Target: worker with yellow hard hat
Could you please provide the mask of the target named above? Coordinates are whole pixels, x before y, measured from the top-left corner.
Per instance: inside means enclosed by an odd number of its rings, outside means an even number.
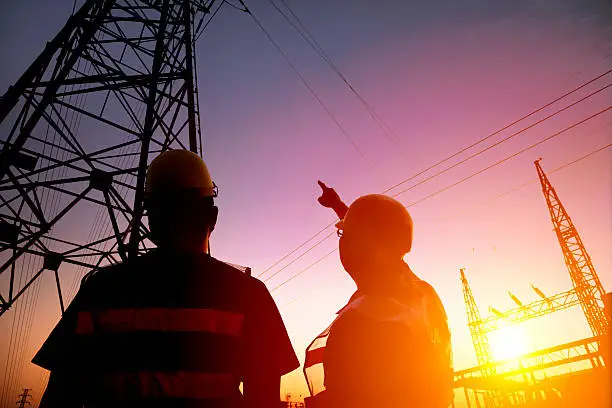
[[[141,407],[262,408],[280,405],[280,377],[299,366],[278,309],[263,283],[231,265],[210,257],[208,241],[217,221],[218,210],[214,203],[217,189],[205,164],[199,156],[186,150],[164,151],[150,163],[145,184],[145,200],[152,240],[158,247],[138,257],[90,273],[63,317],[32,361],[51,371],[49,384],[41,402],[41,408],[56,407]]]
[[[360,197],[347,208],[333,188],[319,182],[323,192],[319,200],[322,205],[333,209],[341,220],[336,225],[338,231],[340,259],[344,268],[356,283],[357,290],[329,327],[313,340],[306,352],[304,371],[311,396],[305,400],[308,408],[329,408],[343,406],[362,408],[420,407],[435,408],[448,407],[452,401],[453,375],[449,329],[444,308],[434,289],[414,274],[402,257],[412,249],[413,227],[412,218],[404,206],[396,200],[385,195],[373,194]]]

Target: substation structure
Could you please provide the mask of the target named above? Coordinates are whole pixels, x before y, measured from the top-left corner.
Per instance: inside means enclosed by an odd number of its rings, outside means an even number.
[[[455,372],[455,389],[463,391],[468,408],[521,407],[577,407],[606,408],[610,406],[610,345],[612,293],[605,294],[603,287],[575,227],[537,159],[535,165],[553,224],[573,286],[570,290],[547,297],[541,290],[532,285],[533,289],[540,299],[524,305],[515,295],[509,294],[517,307],[503,312],[489,306],[490,316],[483,318],[480,314],[464,270],[460,269],[460,274],[469,327],[477,359],[478,366]],[[529,353],[512,359],[497,361],[493,360],[487,334],[505,325],[513,325],[576,306],[580,306],[593,336]]]

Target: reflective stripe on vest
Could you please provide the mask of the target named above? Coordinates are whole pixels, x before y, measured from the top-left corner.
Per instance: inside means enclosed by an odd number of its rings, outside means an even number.
[[[213,399],[230,397],[238,392],[237,383],[232,374],[218,374],[191,372],[143,372],[125,373],[107,373],[99,380],[104,392],[118,399],[153,398]]]
[[[311,342],[306,351],[305,362],[303,368],[304,377],[305,377],[310,394],[312,396],[319,394],[325,390],[323,362],[326,345],[333,322],[328,327]]]
[[[132,308],[128,309],[112,309],[93,312],[80,312],[77,317],[76,334],[84,335],[93,334],[96,330],[116,333],[138,331],[203,332],[213,333],[222,335],[239,336],[242,330],[244,315],[240,313],[210,309],[195,308],[191,309],[165,308],[147,308],[137,309]]]

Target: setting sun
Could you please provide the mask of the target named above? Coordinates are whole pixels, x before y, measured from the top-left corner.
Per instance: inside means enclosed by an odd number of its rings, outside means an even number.
[[[512,359],[523,355],[527,353],[529,348],[529,343],[526,333],[519,326],[502,326],[500,329],[490,334],[490,344],[494,360],[503,360]]]

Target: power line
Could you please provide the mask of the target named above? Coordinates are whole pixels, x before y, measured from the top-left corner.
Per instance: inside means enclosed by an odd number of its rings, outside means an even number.
[[[491,133],[475,142],[461,149],[455,153],[437,162],[423,170],[404,180],[382,191],[382,193],[386,193],[395,188],[405,183],[454,158],[464,152],[474,147],[520,122],[549,107],[609,74],[612,73],[612,69],[601,74],[556,98],[552,101],[536,109],[516,120]],[[411,187],[400,192],[399,194],[424,183],[473,158],[480,154],[505,141],[568,109],[602,91],[608,88],[610,84],[597,90],[575,102],[561,109],[541,120],[520,130],[500,141],[490,146],[454,165],[433,175]],[[258,277],[261,276],[302,248],[332,225],[333,223],[325,226],[315,234],[263,271]],[[333,233],[326,236],[297,257],[291,263],[295,262],[334,234]],[[285,265],[284,269],[289,265]]]
[[[552,101],[534,110],[514,121],[489,134],[473,143],[460,149],[460,150],[442,159],[425,169],[408,178],[403,180],[384,190],[382,193],[388,192],[442,164],[452,159],[470,149],[480,144],[494,136],[506,130],[524,120],[536,114],[560,101],[582,89],[604,77],[612,73],[612,69],[607,71],[584,83],[556,98]]]
[[[251,16],[253,20],[265,35],[270,42],[278,51],[289,66],[318,103],[325,111],[330,118],[349,142],[355,149],[363,159],[371,165],[370,161],[349,134],[348,132],[323,101],[310,84],[282,49],[279,44],[263,26],[261,23],[248,7],[246,6],[242,0],[239,0],[244,7],[247,13]]]
[[[460,180],[434,192],[416,201],[410,203],[406,206],[412,206],[439,194],[476,176],[509,160],[562,134],[586,122],[595,118],[612,109],[612,105],[578,122],[576,122],[565,128],[545,138],[522,149],[517,152],[498,161],[472,174],[461,179]]]
[[[466,162],[507,141],[544,122],[575,106],[584,101],[609,88],[612,84],[609,84],[592,92],[580,99],[531,124],[488,146],[460,161],[444,169],[437,172],[413,185],[398,192],[393,195],[395,197],[400,195],[428,181],[433,179]],[[403,181],[396,185],[400,185],[406,183]],[[391,189],[388,189],[383,192],[387,192]]]
[[[547,174],[553,174],[570,166],[590,157],[611,147],[612,147],[612,144],[608,144],[601,147],[562,165],[556,168],[551,170],[547,170]],[[539,178],[534,178],[511,189],[497,195],[488,201],[492,201],[506,196],[528,186],[539,182]],[[455,214],[447,219],[454,219],[461,214]],[[604,129],[610,127],[612,123],[610,123],[604,127]]]
[[[302,243],[295,248],[287,254],[260,273],[256,277],[257,279],[261,277],[270,270],[277,265],[289,257],[307,244],[323,232],[328,228],[334,225],[337,221],[333,221],[320,230]]]
[[[612,105],[595,113],[556,132],[551,135],[516,152],[486,167],[463,178],[458,181],[444,187],[420,199],[405,205],[407,207],[411,207],[437,195],[495,167],[515,157],[571,130],[578,126],[599,116],[612,109]],[[272,289],[270,291],[272,292],[283,286],[308,270],[317,264],[337,250],[335,247],[334,249],[308,266],[288,278]],[[321,243],[324,240],[320,240],[315,246]],[[603,150],[604,148],[598,150]]]
[[[325,259],[326,258],[338,250],[338,248],[334,248],[333,250],[327,253],[309,265],[305,268],[293,275],[275,287],[270,290],[270,292],[273,292],[280,288],[294,279]]]
[[[299,257],[294,259],[290,262],[285,265],[277,271],[265,279],[264,278],[263,282],[267,282],[276,276],[281,272],[301,258],[301,256]],[[319,241],[307,249],[304,253],[305,254],[309,252],[319,245],[324,241],[331,237],[336,233],[332,231],[332,232],[327,235],[324,237]]]
[[[194,33],[194,43],[198,40],[209,25],[221,9],[224,4],[230,4],[228,5],[233,6],[232,4],[225,0],[224,0],[220,2],[220,3],[210,17],[203,27],[200,28],[201,20],[200,22]],[[202,19],[204,18],[203,16]]]
[[[379,127],[387,138],[397,144],[400,140],[398,136],[376,111],[372,106],[357,90],[343,73],[339,69],[328,54],[325,51],[312,34],[306,27],[300,18],[284,0],[280,0],[288,10],[292,17],[296,20],[300,27],[297,26],[278,6],[273,0],[267,0],[277,11],[295,30],[304,40],[321,58],[335,73],[344,83],[360,102],[374,121]]]
[[[571,161],[567,162],[552,170],[548,171],[548,174],[553,174],[564,169],[569,167],[594,155],[612,147],[612,143],[611,143],[594,150]],[[328,283],[319,283],[281,306],[281,309],[295,303],[309,294],[323,286],[324,286]],[[496,196],[490,201],[495,200],[517,191],[529,185],[537,183],[539,179],[535,178]],[[331,255],[334,251],[325,255],[324,257]],[[306,271],[301,271],[302,273]]]

